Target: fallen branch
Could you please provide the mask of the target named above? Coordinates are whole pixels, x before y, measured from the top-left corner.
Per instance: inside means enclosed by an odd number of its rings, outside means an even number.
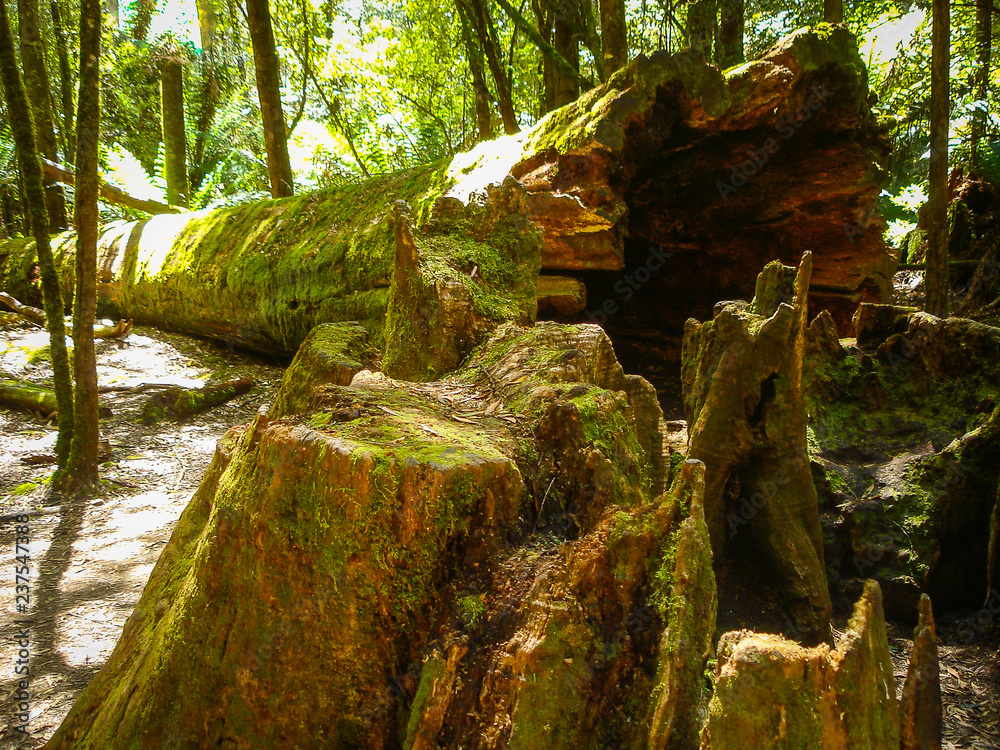
[[[6,292],[0,292],[0,302],[28,321],[42,327],[46,327],[46,317],[43,310],[24,304]],[[131,332],[133,325],[132,320],[122,320],[111,326],[95,327],[93,334],[94,338],[123,338]],[[67,318],[68,327],[72,325],[72,320]]]
[[[4,379],[0,381],[0,404],[39,413],[46,417],[50,417],[57,411],[56,400],[53,392],[24,381]]]
[[[168,419],[177,421],[225,403],[240,395],[249,391],[255,383],[249,377],[206,386],[200,389],[186,389],[178,387],[153,395],[143,407],[143,423],[152,424]]]
[[[103,386],[98,388],[98,393],[117,393],[121,392],[128,393],[141,393],[150,390],[162,389],[166,390],[179,387],[174,384],[141,383],[134,386],[119,385],[109,386]]]
[[[46,322],[45,313],[39,309],[22,303],[6,292],[0,292],[0,302],[28,321],[45,328]]]
[[[59,513],[62,511],[62,506],[49,506],[39,509],[25,510],[3,515],[0,515],[0,523],[7,523],[28,517],[34,517]]]
[[[132,320],[123,320],[118,320],[118,323],[112,326],[107,326],[94,329],[93,334],[94,338],[111,339],[111,338],[118,339],[125,338],[131,332],[133,325]]]
[[[99,191],[102,198],[108,201],[122,205],[151,214],[174,214],[186,212],[184,208],[163,203],[155,200],[139,199],[129,195],[120,189],[108,184],[101,179]],[[43,172],[46,177],[72,186],[75,185],[75,175],[73,171],[66,167],[42,158]]]

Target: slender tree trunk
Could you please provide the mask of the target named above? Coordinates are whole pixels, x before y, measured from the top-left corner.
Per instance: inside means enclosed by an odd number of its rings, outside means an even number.
[[[554,101],[553,78],[554,65],[550,57],[542,53],[541,58],[542,81],[543,87],[542,95],[539,105],[539,118],[554,108]],[[552,13],[541,0],[532,0],[532,8],[536,18],[539,36],[543,44],[551,46],[552,37]]]
[[[712,60],[712,51],[714,38],[716,34],[716,0],[695,0],[689,6],[687,21],[687,46],[701,50],[707,62]]]
[[[743,0],[720,0],[720,21],[716,47],[716,60],[718,67],[724,69],[745,62],[744,48],[745,8]]]
[[[101,0],[81,0],[80,21],[80,84],[78,98],[75,204],[76,244],[76,287],[73,322],[75,391],[73,441],[66,470],[55,481],[56,488],[73,495],[84,495],[99,484],[98,466],[100,436],[96,363],[93,329],[96,307],[98,219],[98,149],[100,122],[100,94],[99,61],[101,50]]]
[[[627,64],[628,60],[627,30],[624,0],[600,0],[601,45],[604,63],[604,78],[607,78]]]
[[[147,41],[149,31],[151,23],[152,17],[156,9],[156,0],[137,0],[132,29],[132,38],[141,41]]]
[[[35,214],[31,224],[36,245],[45,308],[50,339],[54,386],[58,406],[59,432],[56,445],[56,453],[61,467],[65,464],[69,451],[73,425],[73,399],[69,360],[65,338],[64,311],[58,275],[50,246],[41,165],[35,146],[31,114],[25,89],[17,68],[15,47],[4,2],[0,2],[0,66],[10,128],[17,146],[19,169],[29,199],[22,203],[25,214]]]
[[[52,99],[47,69],[45,63],[45,53],[39,26],[38,0],[18,0],[20,45],[25,87],[31,104],[36,137],[36,145],[41,155],[51,160],[58,160],[57,143],[53,123],[51,103]],[[56,232],[67,227],[64,195],[61,185],[45,181],[45,200],[48,213],[49,231]]]
[[[824,0],[824,21],[828,23],[843,23],[843,0]]]
[[[579,75],[579,48],[576,36],[568,22],[562,19],[557,18],[554,25],[553,46],[556,52],[572,67],[572,71],[564,71],[557,69],[554,74],[553,88],[554,92],[554,106],[559,107],[571,102],[578,98],[580,89],[577,79]],[[571,72],[577,73],[575,77]]]
[[[988,118],[988,105],[989,79],[991,62],[992,20],[992,0],[976,0],[976,38],[978,66],[976,72],[976,98],[981,104],[974,114],[971,133],[971,162],[973,167],[978,166],[979,153],[979,144],[985,132]]]
[[[293,180],[287,145],[287,137],[280,95],[280,76],[269,8],[269,0],[247,0],[247,13],[254,58],[258,93],[262,116],[272,197],[279,198],[293,195]]]
[[[75,158],[75,134],[72,90],[73,82],[68,47],[65,30],[63,26],[59,0],[51,0],[50,7],[60,72],[60,101],[62,112],[62,131],[65,148],[64,160],[68,163],[72,163]]]
[[[167,202],[172,205],[188,206],[189,192],[187,175],[185,119],[184,113],[183,68],[181,61],[173,57],[166,57],[161,62],[161,121],[165,160],[165,173],[167,192]]]
[[[578,68],[568,61],[550,44],[540,34],[508,0],[496,0],[518,28],[531,40],[544,56],[548,58],[552,64],[554,72],[564,75],[574,80],[578,86],[586,90],[591,89],[592,83],[580,74]]]
[[[464,7],[460,2],[455,2],[456,7],[459,17],[463,39],[466,51],[473,84],[479,141],[489,140],[493,137],[490,95],[486,82],[483,66],[483,54],[481,49],[476,43],[470,27],[470,22]]]
[[[947,220],[948,202],[948,169],[950,33],[949,0],[933,0],[931,86],[930,142],[928,214],[928,244],[925,277],[926,298],[925,309],[940,318],[948,314],[948,224]]]
[[[218,17],[217,8],[215,0],[197,0],[196,3],[197,8],[202,50],[205,52],[214,51],[218,22]]]
[[[496,87],[498,104],[505,133],[509,134],[520,132],[513,106],[512,95],[512,82],[504,70],[502,57],[496,37],[495,29],[487,7],[482,0],[470,0],[466,9],[485,56]]]
[[[215,47],[218,19],[214,0],[198,0],[197,4],[202,51],[200,56],[201,86],[197,118],[191,179],[191,191],[196,191],[200,188],[206,175],[204,162],[209,133],[217,110],[220,93],[220,85],[218,73],[218,61]]]

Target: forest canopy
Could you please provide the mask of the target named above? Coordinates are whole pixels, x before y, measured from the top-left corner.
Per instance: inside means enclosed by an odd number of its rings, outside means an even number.
[[[824,20],[823,2],[631,0],[535,0],[515,6],[504,0],[386,0],[381,2],[276,0],[269,6],[295,191],[322,189],[454,156],[483,139],[531,126],[547,112],[607,78],[615,66],[608,39],[616,30],[601,13],[624,13],[626,59],[664,49],[672,52],[695,45],[722,69],[755,57],[787,32]],[[230,0],[134,1],[128,3],[104,2],[104,50],[101,63],[102,111],[100,169],[106,180],[135,197],[167,202],[169,197],[161,82],[168,68],[181,71],[187,206],[195,209],[241,203],[268,195],[268,168],[246,4]],[[916,209],[925,201],[929,139],[931,27],[929,4],[860,0],[843,5],[844,24],[858,36],[879,113],[894,147],[888,184],[882,202],[892,245],[916,224]],[[952,9],[951,163],[969,162],[975,140],[978,162],[986,177],[1000,178],[995,65],[984,84],[977,37],[977,5],[965,2]],[[55,0],[37,10],[55,109],[62,111],[52,119],[59,161],[71,165],[73,100],[77,86],[77,0]],[[19,199],[13,143],[4,111],[0,126],[0,190],[7,233],[18,233],[15,207]],[[102,203],[102,220],[133,217],[132,209]],[[12,6],[11,24],[20,21]]]

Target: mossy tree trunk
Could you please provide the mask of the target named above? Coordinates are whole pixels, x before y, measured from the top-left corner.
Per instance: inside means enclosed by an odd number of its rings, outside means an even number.
[[[50,7],[59,66],[60,101],[62,112],[62,132],[64,143],[64,154],[66,163],[72,163],[75,158],[75,145],[76,137],[74,123],[74,112],[72,91],[73,85],[68,46],[65,29],[63,23],[63,15],[59,0],[51,0]]]
[[[32,110],[37,149],[43,157],[58,162],[57,145],[52,113],[52,96],[45,61],[45,52],[40,31],[38,0],[18,0],[18,6],[21,59],[24,75],[24,83]],[[57,232],[67,227],[64,193],[61,185],[45,179],[45,196],[50,232]]]
[[[992,15],[994,11],[994,4],[989,0],[976,0],[976,20],[975,24],[976,54],[978,66],[975,74],[976,84],[975,98],[980,104],[973,116],[970,138],[970,156],[973,167],[978,166],[980,141],[986,130],[989,105],[988,99],[992,49]]]
[[[950,65],[950,37],[949,0],[934,0],[932,4],[932,45],[931,80],[930,146],[927,217],[928,225],[928,244],[926,258],[925,285],[926,293],[925,310],[938,317],[947,317],[949,284],[948,269],[948,164]]]
[[[77,234],[76,251],[76,288],[73,325],[75,390],[73,439],[68,463],[53,483],[58,490],[73,495],[84,495],[99,484],[98,468],[100,435],[96,363],[93,328],[97,301],[97,243],[99,231],[98,198],[98,157],[100,118],[100,100],[101,8],[100,0],[82,0],[80,14],[80,84],[78,96],[75,213]]]
[[[172,205],[188,206],[189,192],[187,169],[183,74],[184,66],[181,59],[168,52],[160,62],[161,80],[161,129],[164,146],[164,156],[167,202]]]
[[[577,80],[579,76],[579,44],[573,28],[567,19],[561,17],[557,14],[555,18],[553,34],[553,47],[555,51],[562,59],[566,61],[572,70],[565,70],[557,66],[553,73],[553,105],[557,108],[576,100],[581,92]]]
[[[59,413],[59,432],[56,445],[56,453],[61,465],[68,457],[73,426],[73,404],[72,385],[63,318],[63,303],[59,278],[50,244],[41,165],[35,146],[31,115],[26,92],[17,67],[16,54],[5,3],[0,3],[0,64],[10,127],[16,143],[20,174],[29,200],[23,204],[25,214],[32,214],[31,225],[36,247],[51,346],[54,384]]]
[[[196,192],[201,186],[207,174],[204,162],[209,134],[216,112],[221,92],[218,55],[215,42],[218,24],[218,16],[214,0],[198,0],[197,5],[202,50],[200,57],[201,84],[198,113],[196,119],[196,133],[192,156],[191,189]]]
[[[490,14],[488,5],[482,0],[467,0],[466,11],[485,57],[496,88],[498,105],[505,134],[516,134],[520,130],[513,107],[512,88],[512,80],[504,68],[502,56],[494,23]]]
[[[828,23],[843,23],[844,18],[843,9],[843,0],[824,0],[823,5],[823,20]]]
[[[720,19],[716,44],[716,61],[719,67],[725,69],[741,63],[745,61],[744,46],[745,17],[745,5],[744,0],[720,0]]]
[[[479,141],[489,140],[493,137],[490,95],[486,82],[483,66],[484,58],[481,46],[477,44],[471,28],[470,12],[461,0],[456,0],[455,5],[459,17],[463,41],[466,51],[473,87]]]
[[[624,0],[600,0],[599,5],[600,10],[601,44],[604,62],[604,79],[625,66],[628,61],[627,29]]]
[[[717,27],[716,10],[716,0],[695,0],[689,5],[686,25],[687,45],[702,52],[706,61],[711,61],[713,46]]]
[[[269,8],[269,0],[247,0],[247,16],[254,57],[258,95],[261,109],[265,144],[272,198],[293,196],[293,178],[287,146],[287,133],[281,103],[280,90],[281,86],[280,73]]]

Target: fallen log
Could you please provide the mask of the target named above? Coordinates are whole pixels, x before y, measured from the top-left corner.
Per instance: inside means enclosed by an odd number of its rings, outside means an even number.
[[[153,424],[167,419],[178,421],[223,404],[252,389],[254,382],[252,378],[242,378],[204,386],[199,389],[191,389],[174,387],[155,394],[148,399],[142,409],[142,423]]]
[[[0,302],[19,315],[30,322],[45,328],[46,320],[44,311],[38,308],[23,304],[6,292],[0,292]]]
[[[0,404],[40,414],[45,417],[50,417],[56,413],[57,407],[54,392],[28,382],[10,379],[0,379]]]
[[[185,208],[171,205],[150,199],[141,199],[133,197],[122,190],[106,183],[101,179],[99,186],[99,194],[105,200],[154,215],[161,214],[174,214],[186,212]],[[46,178],[72,186],[75,185],[75,173],[69,168],[46,159],[42,158],[43,172]]]
[[[105,314],[215,338],[253,350],[291,356],[315,324],[360,320],[380,349],[398,322],[387,316],[395,270],[395,201],[405,201],[427,285],[460,283],[472,303],[513,320],[525,317],[520,303],[496,305],[494,291],[518,276],[505,262],[531,234],[505,232],[475,239],[483,190],[512,176],[524,187],[525,198],[497,198],[541,232],[541,270],[584,271],[589,310],[581,316],[606,325],[613,340],[626,342],[637,352],[679,352],[683,323],[688,316],[708,317],[717,299],[750,297],[757,269],[775,257],[793,263],[807,248],[815,254],[810,300],[815,312],[827,306],[844,329],[858,301],[878,301],[888,288],[895,258],[884,246],[875,207],[888,149],[869,107],[866,77],[854,37],[844,28],[798,31],[754,61],[722,73],[691,51],[640,57],[612,80],[542,119],[533,129],[483,144],[451,161],[378,177],[358,185],[226,209],[169,216],[109,228],[101,242],[101,297]],[[30,243],[0,242],[0,287],[30,302],[32,256]],[[441,197],[466,204],[467,214],[448,225],[454,204],[435,211]],[[73,249],[62,245],[64,268]]]

